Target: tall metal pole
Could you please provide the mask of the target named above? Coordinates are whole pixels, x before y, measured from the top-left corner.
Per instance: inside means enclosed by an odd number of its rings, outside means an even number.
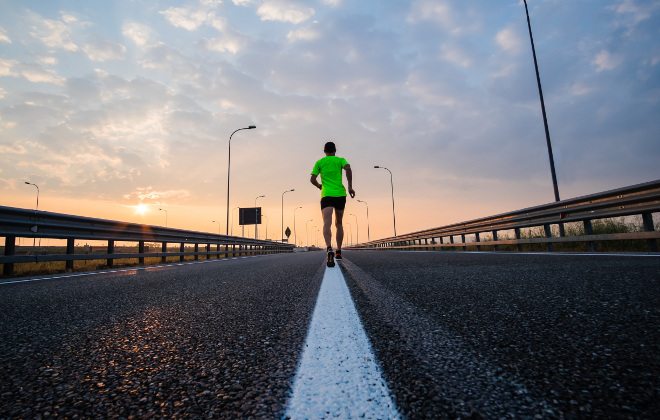
[[[282,193],[282,197],[281,216],[281,241],[284,242],[284,238],[283,219],[283,212],[284,204],[283,206],[284,195],[289,192],[296,191],[293,189],[289,190],[287,190]]]
[[[355,218],[356,228],[356,243],[359,243],[359,227],[358,220],[356,215],[352,213],[348,213]]]
[[[257,208],[257,201],[259,198],[263,198],[267,196],[263,195],[261,195],[255,198],[255,237],[255,239],[258,239],[257,226],[258,226],[256,218],[256,216],[258,216],[256,208]]]
[[[360,200],[358,199],[357,201],[365,204],[366,205],[366,209],[368,228],[368,242],[370,242],[370,234],[369,215],[369,211],[368,204],[366,201]]]
[[[165,227],[168,227],[168,211],[165,209],[159,208],[159,211],[161,211],[165,212]]]
[[[230,189],[230,176],[231,154],[231,140],[234,134],[239,131],[249,129],[254,129],[257,127],[251,124],[250,126],[238,129],[231,133],[228,144],[228,165],[227,188],[227,192],[226,209],[227,207],[226,216],[226,235],[229,235],[229,217],[230,209],[229,205]]]
[[[293,214],[294,212],[294,245],[297,246],[297,240],[296,225],[296,221],[295,212],[299,209],[304,208],[301,206],[295,208]]]
[[[397,236],[396,231],[396,224],[395,207],[394,202],[393,181],[393,177],[392,173],[388,168],[376,165],[374,168],[378,168],[387,170],[390,174],[391,186],[392,205],[393,217],[394,235],[395,237]]]
[[[530,19],[526,0],[524,0],[524,4],[526,13],[528,27],[533,56],[534,63],[539,94],[545,131],[548,152],[555,199],[556,201],[560,201],[560,197],[558,188],[553,155],[548,125],[541,83],[539,71],[535,49],[532,32]]]
[[[353,245],[352,229],[351,225],[352,224],[347,222],[346,225],[347,225],[349,229],[350,245]]]
[[[36,214],[38,211],[40,190],[37,184],[26,181],[25,182],[26,185],[31,185],[35,187],[37,191],[36,199],[35,216],[35,220],[36,218]],[[33,250],[34,250],[36,243],[36,237],[37,236],[33,237]],[[37,224],[39,223],[35,223],[35,227]],[[36,229],[35,232],[36,234]]]

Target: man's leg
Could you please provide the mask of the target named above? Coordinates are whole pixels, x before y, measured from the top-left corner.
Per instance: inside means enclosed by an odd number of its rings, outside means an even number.
[[[343,216],[344,210],[335,209],[335,215],[336,235],[337,249],[341,250],[343,241],[344,234],[343,223]]]
[[[333,207],[326,207],[322,209],[323,225],[323,236],[326,244],[326,248],[330,248],[331,246],[332,233],[331,231],[332,219]]]

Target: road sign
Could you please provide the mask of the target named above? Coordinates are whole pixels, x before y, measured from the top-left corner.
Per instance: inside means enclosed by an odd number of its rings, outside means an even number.
[[[261,207],[256,207],[252,208],[239,208],[239,225],[248,225],[261,224]]]
[[[289,236],[290,238],[291,232],[291,231],[289,227],[287,227],[285,231],[285,234],[288,240]]]

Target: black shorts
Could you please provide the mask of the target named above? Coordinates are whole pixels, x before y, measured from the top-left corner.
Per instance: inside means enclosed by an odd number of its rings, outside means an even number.
[[[321,199],[321,209],[328,207],[333,207],[337,210],[344,210],[346,203],[346,196],[336,197],[326,196]]]

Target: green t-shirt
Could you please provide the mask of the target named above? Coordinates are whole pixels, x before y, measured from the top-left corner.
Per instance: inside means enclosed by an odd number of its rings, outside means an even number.
[[[321,175],[321,182],[322,186],[321,193],[322,197],[330,196],[331,197],[343,197],[347,195],[346,190],[342,182],[342,170],[348,163],[345,158],[334,156],[325,156],[317,161],[314,166],[312,171],[312,175]]]

